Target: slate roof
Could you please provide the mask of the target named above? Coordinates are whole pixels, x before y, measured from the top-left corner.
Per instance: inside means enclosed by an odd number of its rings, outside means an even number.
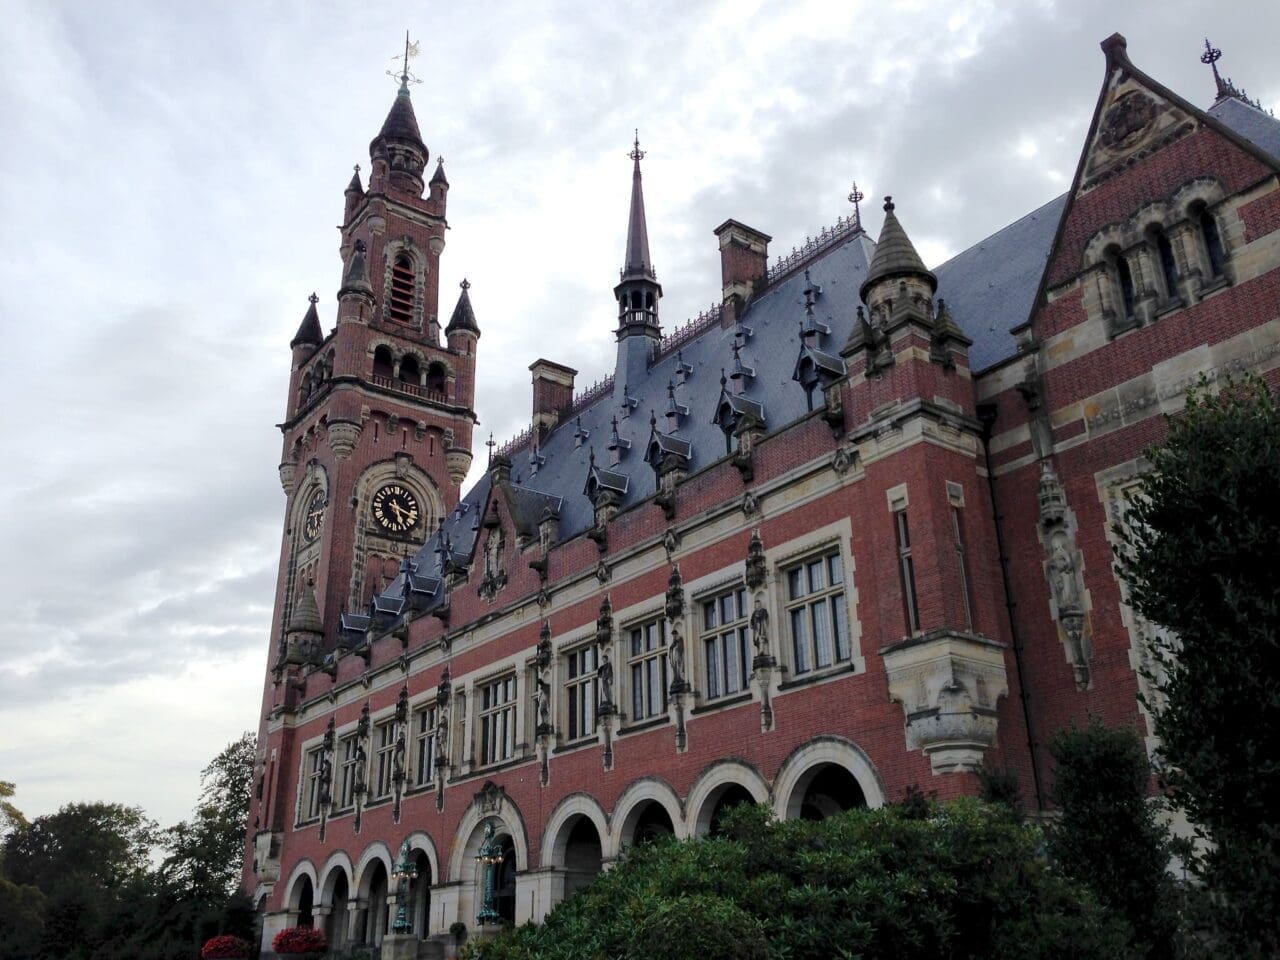
[[[385,138],[408,141],[417,145],[425,152],[426,148],[421,135],[407,86],[402,84],[380,131],[377,139]]]
[[[682,344],[679,359],[674,351],[657,359],[643,377],[624,386],[637,403],[623,406],[621,383],[554,428],[535,449],[529,446],[511,453],[513,490],[521,521],[535,520],[547,505],[560,508],[560,539],[571,539],[594,524],[594,506],[584,494],[592,451],[596,454],[596,478],[621,489],[623,510],[655,494],[655,474],[644,458],[651,435],[650,416],[657,415],[659,434],[688,443],[691,470],[698,471],[725,456],[725,438],[714,417],[723,400],[720,372],[733,369],[733,342],[740,342],[742,366],[755,370],[744,391],[753,413],[759,409],[769,434],[779,430],[808,413],[805,391],[792,377],[801,350],[805,286],[816,288],[815,316],[830,329],[816,332],[811,348],[835,359],[849,335],[877,245],[863,232],[857,232],[807,260],[809,280],[798,266],[751,302],[738,324],[725,330],[716,323]],[[973,344],[969,351],[972,370],[979,373],[1017,354],[1010,330],[1027,321],[1067,199],[1064,193],[936,267],[937,293]],[[425,596],[440,573],[440,537],[448,537],[454,558],[472,555],[493,481],[486,473],[415,556],[417,596]],[[1207,112],[1266,151],[1280,158],[1280,121],[1242,101],[1231,99],[1217,103]],[[615,416],[619,436],[630,444],[616,464],[607,446]],[[674,382],[676,403],[689,411],[671,427],[667,387]],[[386,589],[384,596],[403,596],[403,575]],[[343,623],[368,626],[367,616],[347,614]],[[597,440],[578,444],[579,429]],[[441,600],[436,590],[426,608]]]

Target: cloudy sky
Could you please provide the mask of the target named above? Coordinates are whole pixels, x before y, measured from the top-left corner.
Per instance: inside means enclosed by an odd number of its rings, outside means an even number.
[[[314,288],[327,326],[334,316],[342,190],[393,100],[395,83],[384,75],[407,27],[422,42],[413,103],[432,155],[444,155],[451,185],[442,301],[466,275],[481,328],[478,416],[501,441],[528,420],[528,364],[540,355],[577,367],[582,386],[612,369],[613,284],[622,258],[632,129],[640,127],[652,253],[666,293],[661,312],[669,328],[718,298],[720,266],[712,228],[730,216],[770,233],[780,254],[845,213],[852,178],[873,198],[888,192],[926,260],[935,265],[1067,188],[1103,74],[1098,41],[1119,29],[1136,64],[1205,107],[1214,91],[1198,58],[1205,33],[1225,52],[1221,67],[1268,106],[1280,107],[1280,71],[1273,56],[1280,9],[1267,2],[867,2],[429,3],[0,1],[0,440],[0,779],[17,781],[19,807],[36,816],[69,801],[101,799],[142,805],[164,824],[188,815],[202,767],[222,746],[257,724],[284,501],[276,475],[291,339]],[[866,202],[868,226],[879,230],[878,203]]]

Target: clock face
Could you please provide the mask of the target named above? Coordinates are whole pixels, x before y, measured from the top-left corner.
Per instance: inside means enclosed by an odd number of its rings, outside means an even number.
[[[317,491],[312,497],[306,508],[303,527],[304,538],[308,541],[314,541],[319,535],[323,526],[326,498],[323,491]]]
[[[378,489],[372,500],[372,514],[379,526],[388,531],[399,533],[406,532],[414,527],[419,517],[419,506],[415,496],[410,490],[398,483],[390,483]]]

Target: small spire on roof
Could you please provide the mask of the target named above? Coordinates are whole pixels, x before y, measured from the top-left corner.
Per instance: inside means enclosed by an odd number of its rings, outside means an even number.
[[[298,330],[290,344],[291,349],[300,345],[318,346],[323,340],[323,333],[319,319],[316,305],[319,299],[314,290],[308,299],[310,306],[306,312]]]
[[[869,289],[878,281],[895,277],[913,275],[922,279],[935,291],[937,286],[937,280],[933,273],[927,269],[894,212],[895,206],[890,195],[886,196],[884,205],[885,217],[881,232],[865,278],[860,289],[861,297],[865,303]]]
[[[862,227],[860,215],[860,203],[866,196],[859,190],[855,180],[853,181],[851,191],[847,198],[854,206],[854,227],[855,231],[861,231]]]
[[[471,285],[465,277],[459,285],[461,292],[449,322],[445,329],[446,336],[456,332],[463,331],[471,333],[478,337],[480,333],[469,297],[469,290]]]
[[[1214,48],[1206,36],[1205,41],[1205,49],[1200,58],[1201,62],[1211,67],[1215,84],[1216,94],[1215,103],[1230,98],[1238,99],[1260,110],[1262,109],[1260,102],[1247,97],[1246,92],[1243,88],[1236,88],[1230,77],[1223,78],[1217,67],[1217,62],[1222,58],[1222,50]]]
[[[347,187],[345,192],[363,193],[363,188],[360,177],[361,166],[358,163],[354,165],[354,171],[353,176]]]

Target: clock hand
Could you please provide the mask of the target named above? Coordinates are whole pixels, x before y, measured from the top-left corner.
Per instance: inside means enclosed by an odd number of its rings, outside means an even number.
[[[393,500],[388,502],[388,505],[395,514],[398,522],[404,523],[404,515],[402,510],[398,504]]]

